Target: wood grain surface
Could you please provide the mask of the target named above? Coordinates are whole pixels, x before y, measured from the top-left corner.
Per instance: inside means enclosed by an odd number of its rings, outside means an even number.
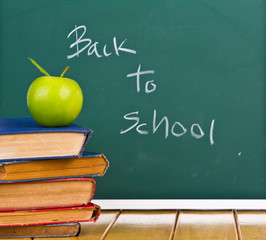
[[[266,240],[266,211],[238,211],[237,213],[238,223],[240,231],[241,236],[240,237],[241,240]]]
[[[106,210],[102,211],[100,217],[96,223],[91,222],[85,223],[81,223],[81,231],[78,237],[50,238],[36,238],[33,240],[118,240],[122,239],[129,240],[266,240],[266,211],[246,211],[226,210],[212,211],[196,210],[192,211],[188,210],[177,210]],[[20,238],[20,240],[31,240],[26,238]],[[0,229],[0,237],[1,235],[1,227]]]
[[[174,211],[123,211],[119,217],[111,230],[107,236],[106,240],[124,239],[129,240],[150,240],[148,239],[156,240],[171,239],[173,232],[177,215],[177,211],[173,210]]]
[[[201,240],[199,239],[208,240],[238,240],[235,222],[234,215],[232,211],[181,211],[179,215],[175,232],[174,240]]]

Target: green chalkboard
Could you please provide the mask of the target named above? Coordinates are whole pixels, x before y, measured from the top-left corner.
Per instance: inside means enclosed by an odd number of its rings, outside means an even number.
[[[79,0],[0,0],[0,118],[30,117],[26,103],[26,94],[29,86],[34,79],[40,76],[40,72],[30,63],[27,57],[33,58],[52,75],[60,75],[67,65],[71,67],[66,76],[74,79],[80,84],[84,94],[84,105],[76,123],[92,129],[94,132],[86,150],[105,153],[110,162],[110,167],[105,176],[97,179],[96,198],[110,199],[121,198],[149,199],[214,198],[256,198],[261,199],[266,198],[266,162],[265,141],[266,137],[265,74],[265,0],[164,0],[105,1]]]

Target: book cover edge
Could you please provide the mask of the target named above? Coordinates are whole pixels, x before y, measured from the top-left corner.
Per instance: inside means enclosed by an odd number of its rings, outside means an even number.
[[[19,224],[9,225],[11,224],[6,225],[0,224],[0,227],[17,226],[25,226],[36,225],[53,224],[73,223],[78,222],[89,222],[91,221],[96,222],[98,219],[100,215],[101,207],[96,204],[90,202],[90,203],[84,206],[74,207],[59,208],[43,209],[36,209],[32,211],[44,211],[53,210],[51,211],[61,210],[76,209],[81,209],[79,208],[86,209],[95,208],[94,211],[96,212],[95,217],[93,213],[91,219],[81,220],[66,221],[50,222],[35,223],[29,224]],[[29,210],[30,212],[33,210]],[[1,210],[0,212],[1,214]]]

